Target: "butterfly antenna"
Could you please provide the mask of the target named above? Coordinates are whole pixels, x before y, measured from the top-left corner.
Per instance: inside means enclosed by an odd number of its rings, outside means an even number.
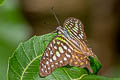
[[[54,10],[54,7],[52,7],[51,10],[59,26],[60,26],[60,21],[58,19]]]

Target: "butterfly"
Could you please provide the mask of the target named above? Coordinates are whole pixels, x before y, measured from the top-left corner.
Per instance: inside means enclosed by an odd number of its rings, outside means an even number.
[[[67,18],[64,22],[63,27],[60,27],[62,26],[57,27],[57,33],[58,33],[56,37],[55,36],[51,42],[50,42],[45,50],[40,62],[39,73],[40,71],[40,76],[43,77],[47,76],[53,72],[56,68],[68,65],[73,66],[78,66],[82,68],[87,68],[92,74],[93,72],[93,71],[90,66],[89,57],[89,56],[94,57],[95,57],[95,55],[92,51],[90,47],[89,49],[86,44],[86,35],[84,31],[84,27],[82,23],[79,19],[72,17]]]

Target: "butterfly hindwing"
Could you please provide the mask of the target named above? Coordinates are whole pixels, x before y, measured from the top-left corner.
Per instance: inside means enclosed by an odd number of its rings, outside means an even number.
[[[64,25],[63,26],[67,29],[70,34],[71,35],[75,37],[73,38],[78,38],[79,39],[87,41],[86,40],[86,36],[84,32],[84,26],[80,20],[72,17],[67,18],[64,22]]]
[[[82,68],[87,67],[85,68],[89,68],[87,69],[92,73],[93,72],[90,66],[89,58],[81,52],[76,52],[76,50],[73,50],[71,56],[72,54],[72,58],[70,59],[69,64],[71,66],[77,66],[78,68],[78,66]]]

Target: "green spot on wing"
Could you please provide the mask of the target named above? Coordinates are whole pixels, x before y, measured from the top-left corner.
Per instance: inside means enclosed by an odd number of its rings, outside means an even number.
[[[57,42],[58,46],[60,43],[61,42]]]
[[[57,50],[56,52],[56,55],[60,54]]]
[[[64,42],[65,43],[67,42],[63,39],[59,37],[56,37],[56,40],[59,40]]]
[[[72,34],[70,30],[69,30],[67,26],[65,26],[65,27],[72,36]]]

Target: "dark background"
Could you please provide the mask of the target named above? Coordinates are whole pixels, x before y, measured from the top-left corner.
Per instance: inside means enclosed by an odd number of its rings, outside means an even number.
[[[120,0],[70,0],[6,0],[5,4],[4,5],[0,7],[0,80],[6,80],[6,75],[5,77],[7,70],[8,58],[13,52],[19,43],[27,40],[33,36],[34,35],[41,35],[49,33],[55,30],[58,25],[51,11],[50,10],[53,6],[56,13],[58,18],[59,18],[61,25],[63,24],[65,19],[69,17],[75,17],[80,19],[84,25],[85,27],[85,31],[87,35],[88,45],[92,48],[93,52],[97,55],[100,61],[103,66],[101,70],[99,71],[99,75],[102,75],[108,77],[120,77],[120,26]]]

